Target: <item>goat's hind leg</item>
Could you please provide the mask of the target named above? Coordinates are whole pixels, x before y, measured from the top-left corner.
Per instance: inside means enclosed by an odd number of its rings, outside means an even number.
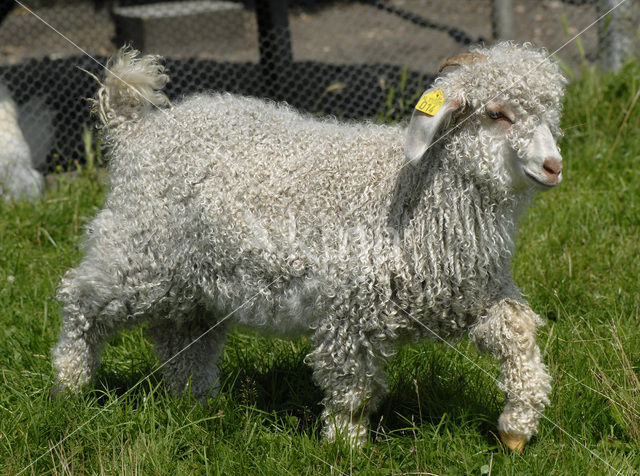
[[[501,371],[502,377],[500,385],[506,396],[506,404],[498,422],[498,426],[502,440],[512,450],[521,451],[532,435],[536,433],[539,419],[545,406],[549,404],[548,396],[551,391],[551,379],[541,358],[540,351],[535,340],[536,328],[544,323],[541,318],[534,313],[526,303],[510,299],[504,299],[491,307],[486,316],[471,330],[471,336],[479,349],[488,351],[501,362]]]
[[[134,239],[128,233],[130,228],[106,208],[92,221],[84,259],[80,265],[66,274],[58,290],[58,298],[63,304],[62,310],[63,324],[59,340],[52,353],[57,382],[54,392],[67,390],[76,391],[89,382],[99,362],[99,355],[107,339],[123,328],[131,327],[145,319],[152,312],[159,302],[167,300],[169,281],[151,255],[139,252]]]
[[[56,385],[53,393],[68,391],[76,392],[89,382],[99,362],[99,355],[106,341],[119,326],[123,325],[125,315],[122,311],[120,302],[116,297],[117,293],[112,282],[113,278],[100,267],[96,267],[85,261],[77,268],[68,272],[63,279],[58,292],[58,298],[63,304],[62,311],[63,321],[62,328],[58,342],[52,351],[53,363],[56,374]]]
[[[167,387],[172,394],[177,395],[188,389],[194,397],[198,398],[202,403],[206,402],[207,397],[216,395],[220,385],[217,361],[223,347],[226,336],[226,329],[224,324],[216,324],[215,320],[205,319],[206,312],[199,307],[195,311],[179,318],[157,318],[150,325],[148,335],[154,343],[154,351],[159,360],[164,374]]]

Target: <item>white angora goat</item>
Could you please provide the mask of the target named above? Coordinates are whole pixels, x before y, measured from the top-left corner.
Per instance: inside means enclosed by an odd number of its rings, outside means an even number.
[[[145,321],[161,361],[174,357],[164,368],[167,384],[175,393],[183,390],[191,377],[191,393],[204,398],[217,392],[217,362],[228,328],[238,324],[272,335],[309,334],[314,348],[307,358],[324,393],[325,437],[333,440],[340,431],[359,444],[366,438],[367,421],[387,391],[383,366],[399,345],[439,336],[446,339],[468,332],[477,346],[501,360],[506,406],[498,422],[504,442],[517,450],[536,432],[539,415],[549,401],[550,379],[535,341],[536,327],[543,323],[527,304],[511,278],[510,267],[518,219],[536,191],[560,184],[562,163],[556,143],[565,81],[556,64],[536,48],[505,43],[449,60],[458,67],[441,74],[421,102],[408,127],[347,123],[301,115],[285,105],[227,94],[197,94],[163,110],[168,101],[160,90],[168,80],[155,57],[136,58],[136,51],[121,50],[112,61],[96,102],[109,148],[110,191],[103,208],[88,226],[84,260],[64,277],[59,292],[65,323],[53,354],[59,389],[76,390],[87,383],[96,368],[104,342],[118,330]],[[212,326],[211,330],[184,351],[176,354]]]

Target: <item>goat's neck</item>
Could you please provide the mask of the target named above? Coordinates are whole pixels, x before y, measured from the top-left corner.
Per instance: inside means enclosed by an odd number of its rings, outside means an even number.
[[[513,252],[518,218],[528,201],[528,197],[504,193],[468,175],[461,174],[454,168],[448,168],[442,164],[428,163],[423,165],[405,167],[398,178],[394,197],[390,207],[389,225],[397,230],[410,261],[419,268],[424,267],[425,275],[450,274],[459,276],[442,276],[447,279],[465,280],[465,268],[475,274],[479,266],[490,277],[494,275],[504,275],[508,270]]]

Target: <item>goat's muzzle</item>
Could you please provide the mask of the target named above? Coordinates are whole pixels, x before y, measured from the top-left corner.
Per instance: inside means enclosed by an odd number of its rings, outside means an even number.
[[[543,170],[548,179],[550,184],[559,184],[561,180],[561,174],[563,166],[561,161],[554,157],[550,157],[545,159],[542,165]]]

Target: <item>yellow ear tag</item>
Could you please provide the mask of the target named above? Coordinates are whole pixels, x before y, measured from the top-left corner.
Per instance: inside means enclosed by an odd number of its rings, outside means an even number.
[[[438,90],[440,89],[424,94],[420,99],[414,108],[428,115],[433,116],[437,113],[444,103],[444,98],[442,90]]]

